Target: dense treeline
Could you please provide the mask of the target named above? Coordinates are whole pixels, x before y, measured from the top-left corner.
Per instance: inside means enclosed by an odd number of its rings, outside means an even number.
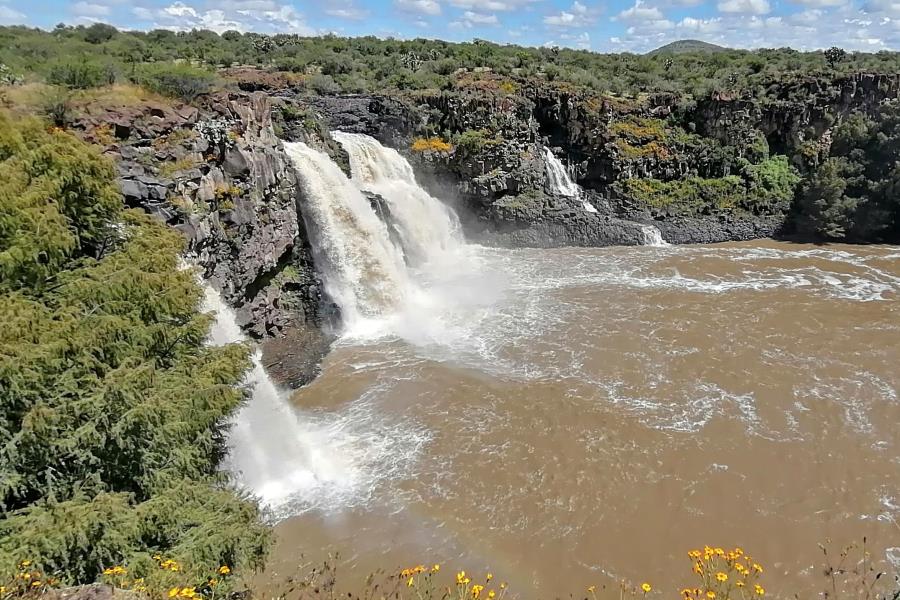
[[[130,77],[145,63],[187,60],[214,67],[247,64],[307,75],[310,88],[322,92],[368,92],[388,90],[437,89],[452,87],[456,70],[486,68],[498,74],[520,78],[539,77],[553,81],[562,81],[596,91],[630,94],[671,91],[703,95],[717,88],[755,89],[761,94],[770,82],[822,72],[847,73],[864,71],[889,73],[900,72],[900,53],[890,52],[846,54],[836,60],[822,52],[803,53],[788,49],[750,51],[728,50],[714,53],[694,52],[674,55],[598,54],[590,51],[501,45],[479,40],[465,44],[423,39],[399,40],[370,37],[346,38],[331,36],[309,38],[286,34],[270,36],[232,31],[220,35],[209,31],[174,32],[166,30],[120,32],[104,23],[87,26],[59,26],[51,32],[21,27],[0,28],[0,61],[17,73],[35,72],[49,78],[59,66],[82,62],[106,78]]]
[[[526,104],[537,95],[572,95],[579,130],[601,133],[581,150],[606,149],[618,165],[631,164],[621,172],[648,172],[643,180],[600,181],[600,186],[640,205],[698,215],[734,209],[763,215],[792,212],[797,232],[822,238],[867,241],[897,241],[900,204],[896,192],[896,128],[892,105],[849,116],[822,107],[837,106],[849,77],[861,73],[900,74],[900,52],[846,53],[839,49],[804,53],[788,49],[769,50],[634,54],[599,54],[585,51],[500,45],[478,40],[468,43],[326,36],[317,38],[232,32],[119,31],[109,25],[59,26],[52,31],[0,26],[0,85],[31,80],[47,82],[69,92],[47,95],[46,115],[62,126],[67,120],[66,93],[126,81],[187,102],[223,85],[230,85],[223,67],[248,64],[261,68],[253,77],[269,74],[298,93],[323,94],[366,92],[389,93],[415,101],[438,94],[465,96],[502,96],[514,103]],[[427,114],[422,135],[470,155],[497,150],[519,126],[520,115],[496,115],[475,127],[461,124],[470,116]],[[788,120],[814,106],[823,113],[799,130],[764,134],[762,124],[737,114],[716,132],[705,121],[711,98],[737,99],[758,119]],[[668,116],[649,118],[653,98],[675,108]],[[823,136],[835,140],[831,148]]]
[[[81,141],[38,120],[15,120],[0,110],[0,322],[0,538],[0,579],[24,562],[69,584],[95,581],[106,568],[127,563],[133,578],[146,577],[146,585],[172,572],[160,568],[153,555],[167,556],[178,563],[180,581],[202,581],[223,566],[236,569],[260,564],[269,539],[254,503],[232,492],[219,471],[228,417],[244,399],[243,375],[248,365],[248,349],[240,345],[215,348],[204,345],[211,318],[198,312],[202,294],[190,271],[179,269],[182,236],[138,212],[124,210],[112,165]]]

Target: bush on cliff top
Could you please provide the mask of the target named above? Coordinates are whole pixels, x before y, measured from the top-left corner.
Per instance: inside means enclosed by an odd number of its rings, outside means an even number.
[[[96,151],[62,131],[47,131],[39,121],[15,121],[0,112],[0,321],[0,458],[0,576],[14,571],[23,559],[70,584],[96,581],[106,567],[126,563],[150,582],[160,572],[149,557],[158,552],[179,560],[185,577],[202,577],[223,565],[239,569],[259,564],[267,546],[268,532],[259,522],[256,505],[228,490],[219,471],[228,417],[245,398],[240,382],[248,365],[248,349],[238,344],[214,349],[204,344],[211,319],[197,311],[202,294],[191,273],[177,268],[183,241],[177,233],[139,213],[123,210],[111,167]]]

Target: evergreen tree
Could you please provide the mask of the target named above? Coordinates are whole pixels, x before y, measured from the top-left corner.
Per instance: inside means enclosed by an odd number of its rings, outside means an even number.
[[[240,383],[249,364],[247,348],[239,344],[214,349],[204,344],[211,318],[198,312],[202,293],[189,271],[178,269],[183,242],[180,235],[137,211],[123,211],[110,166],[98,153],[64,132],[48,131],[37,122],[15,122],[0,114],[0,321],[0,514],[0,574],[24,559],[73,583],[93,582],[110,565],[129,563],[133,574],[159,575],[149,556],[160,552],[183,563],[186,581],[211,575],[222,564],[235,568],[259,566],[267,548],[268,530],[260,524],[257,505],[231,491],[219,469],[224,453],[228,418],[246,397]]]

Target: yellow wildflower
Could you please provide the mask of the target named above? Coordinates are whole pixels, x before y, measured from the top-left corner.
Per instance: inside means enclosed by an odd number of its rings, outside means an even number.
[[[32,587],[39,587],[41,586],[41,582],[39,581],[33,581],[31,584]]]
[[[766,593],[765,592],[764,588],[757,584],[754,587],[754,591],[758,596],[762,596]]]
[[[401,577],[405,579],[411,576],[413,570],[409,569],[403,569],[401,572]]]
[[[652,590],[652,586],[648,583],[644,582],[641,586],[641,590],[642,589],[644,593],[648,593]]]
[[[407,581],[407,587],[412,587],[414,584],[414,579],[413,577],[409,577]]]
[[[28,560],[22,560],[20,564],[20,568],[24,568],[22,569],[29,567],[32,563],[32,561]]]
[[[736,585],[736,587],[741,588],[745,587],[745,583],[743,582],[737,582]]]
[[[472,597],[477,600],[479,597],[481,593],[484,588],[484,586],[475,584],[472,588],[471,593],[472,593]]]
[[[754,563],[752,568],[758,573],[762,573],[763,572],[763,568],[758,564],[756,564]]]
[[[715,550],[714,551],[717,556],[724,556],[725,554],[724,550],[721,548],[715,548]]]
[[[690,588],[685,588],[681,590],[681,594],[687,598],[688,597],[692,596],[693,592]]]
[[[701,563],[698,562],[694,564],[693,568],[693,572],[699,575],[703,575],[703,569]]]
[[[178,587],[174,587],[169,590],[168,595],[169,598],[173,598],[175,597],[179,594],[180,590]]]
[[[714,600],[716,598],[716,594],[714,591],[710,590],[711,591],[707,591],[706,595],[710,600]]]
[[[738,547],[734,549],[735,554],[740,555],[738,556],[743,555],[744,552],[742,548]]]
[[[440,570],[440,564],[434,564],[432,567],[432,572],[439,572]]]
[[[596,588],[594,585],[592,585],[587,588],[587,590],[588,592],[593,594],[595,592]]]
[[[228,575],[231,573],[231,569],[226,565],[222,565],[218,570],[219,575]]]
[[[488,593],[487,597],[489,600],[493,600],[495,598],[496,594],[494,590],[490,590]]]
[[[415,567],[414,566],[413,572],[417,574],[422,573],[426,570],[424,566],[425,565],[419,565]]]
[[[700,559],[702,555],[702,553],[698,550],[692,550],[688,552],[688,556],[692,559]]]
[[[488,573],[486,576],[486,579],[489,583],[493,578],[494,577],[492,573]]]
[[[724,582],[728,580],[728,575],[723,572],[718,572],[716,575],[716,579],[720,582]]]
[[[459,572],[458,572],[456,577],[458,585],[459,584],[461,584],[466,577],[466,575],[465,571],[461,571]]]
[[[505,582],[501,583],[500,588],[501,590],[505,590],[507,588],[507,584],[508,583]]]

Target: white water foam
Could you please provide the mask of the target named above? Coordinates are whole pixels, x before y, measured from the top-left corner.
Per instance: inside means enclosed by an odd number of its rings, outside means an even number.
[[[580,193],[578,185],[573,182],[562,162],[558,159],[548,147],[544,147],[545,168],[547,176],[547,191],[552,194],[573,198],[579,197]],[[593,212],[597,212],[595,208]]]
[[[643,245],[647,246],[664,247],[669,245],[664,239],[661,232],[657,227],[650,225],[641,225],[641,229],[643,238]]]
[[[313,149],[302,143],[284,143],[286,152],[301,176],[307,199],[303,206],[304,215],[314,221],[315,226],[310,228],[314,241],[313,247],[319,259],[318,264],[323,273],[328,293],[341,308],[345,324],[351,327],[366,320],[395,312],[408,303],[416,291],[409,279],[402,253],[392,243],[386,226],[373,211],[369,201],[326,154]]]
[[[334,132],[333,137],[348,151],[354,183],[360,188],[377,194],[384,198],[388,205],[391,219],[396,223],[406,255],[416,265],[427,263],[432,265],[452,263],[464,249],[464,242],[460,224],[456,214],[439,200],[433,197],[417,183],[411,165],[395,150],[384,146],[370,136],[340,132]]]
[[[229,453],[224,464],[240,486],[252,492],[275,518],[299,513],[309,509],[334,510],[365,504],[383,480],[396,476],[411,463],[428,439],[428,433],[410,424],[384,423],[370,401],[379,391],[372,388],[340,413],[323,415],[302,412],[293,408],[285,395],[268,376],[261,362],[261,353],[257,350],[252,356],[252,367],[246,382],[252,389],[251,399],[233,417],[228,441]],[[210,333],[209,343],[216,346],[246,341],[232,311],[209,285],[205,285],[204,310],[215,314],[216,319]]]

